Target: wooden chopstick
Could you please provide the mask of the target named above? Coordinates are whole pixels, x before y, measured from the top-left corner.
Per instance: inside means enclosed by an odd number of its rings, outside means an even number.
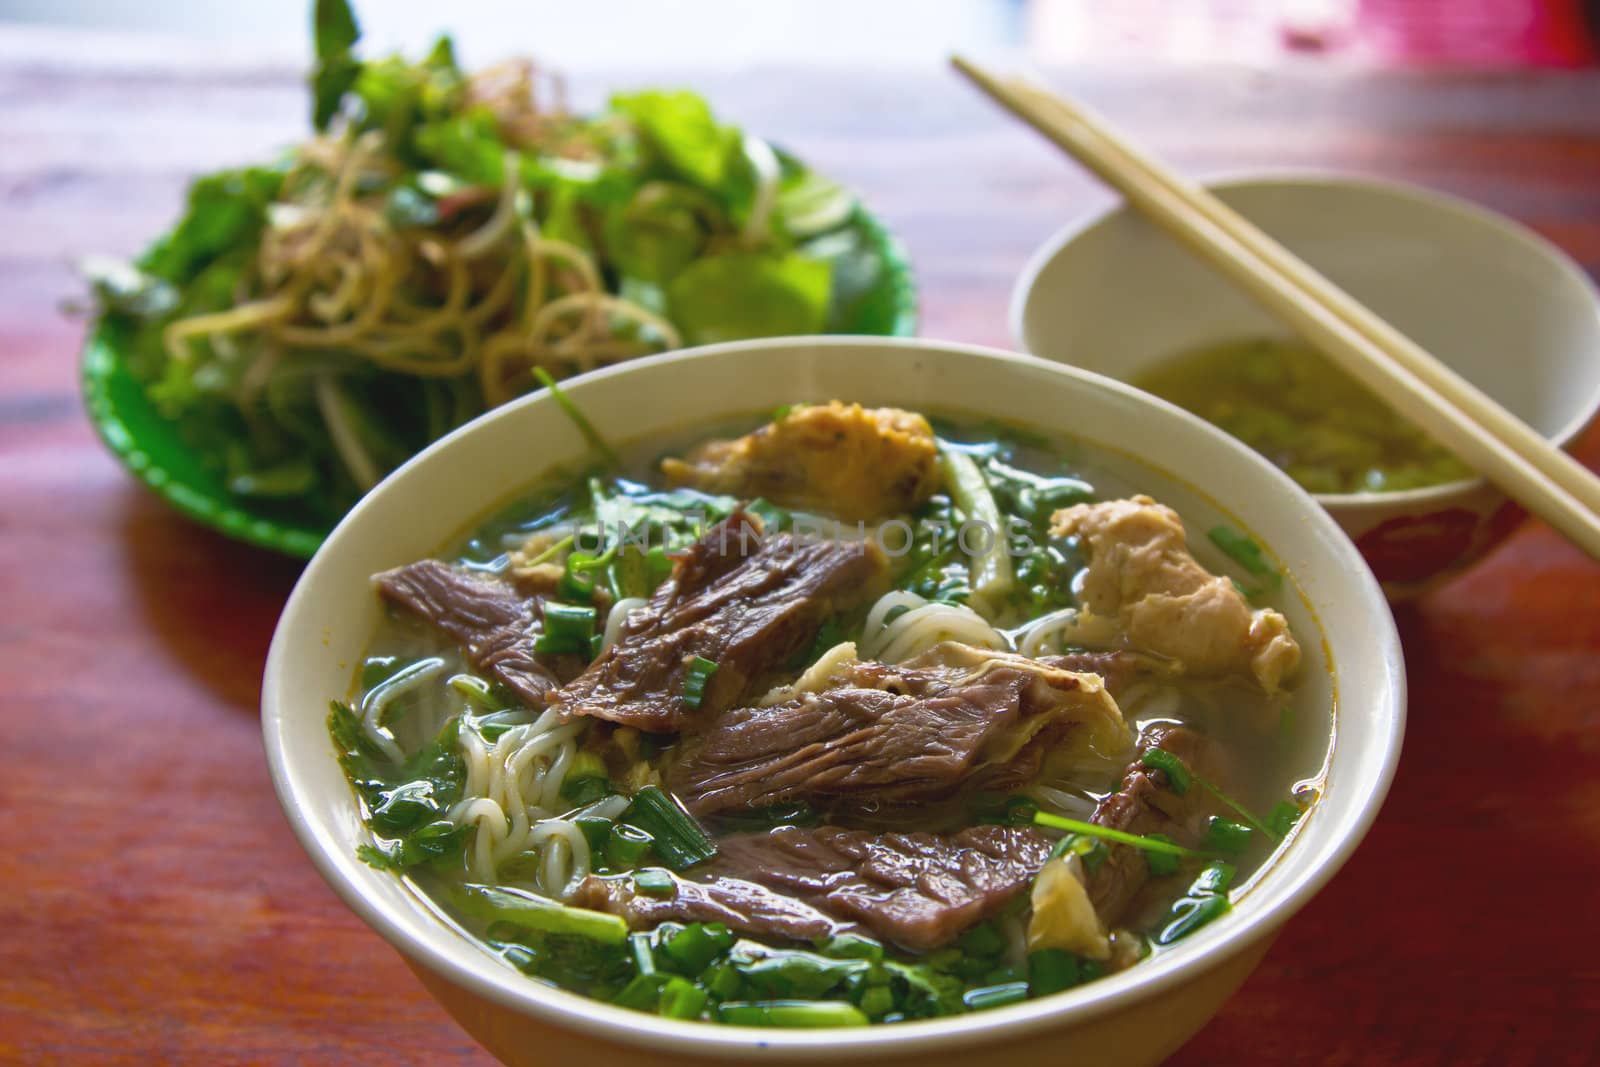
[[[1390,402],[1398,411],[1596,559],[1600,559],[1600,480],[1212,195],[1173,174],[1111,132],[1104,122],[1038,87],[997,77],[957,56],[952,65],[999,104],[1030,125],[1124,195],[1133,206],[1207,260],[1346,371]]]

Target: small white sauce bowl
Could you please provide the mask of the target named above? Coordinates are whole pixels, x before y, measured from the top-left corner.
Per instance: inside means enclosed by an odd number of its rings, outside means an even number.
[[[1547,240],[1504,216],[1457,198],[1402,184],[1326,173],[1232,177],[1206,183],[1220,198],[1559,446],[1568,446],[1600,411],[1600,291],[1580,267]],[[1288,331],[1229,281],[1125,204],[1118,203],[1071,224],[1036,252],[1014,287],[1011,309],[1012,336],[1024,351],[1125,380],[1170,357],[1215,342],[1255,336],[1289,336]],[[1355,541],[1391,596],[1411,596],[1475,561],[1508,534],[1524,513],[1481,478],[1417,489],[1382,493],[1320,494],[1316,497]]]

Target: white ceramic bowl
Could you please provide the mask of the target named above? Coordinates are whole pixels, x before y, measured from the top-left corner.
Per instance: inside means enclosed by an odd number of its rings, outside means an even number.
[[[1600,410],[1600,293],[1582,269],[1558,249],[1523,226],[1469,202],[1411,186],[1343,176],[1295,174],[1221,179],[1208,185],[1223,200],[1557,444],[1568,445]],[[1195,255],[1125,205],[1115,205],[1068,226],[1036,253],[1013,290],[1012,334],[1023,350],[1125,380],[1168,357],[1204,344],[1248,336],[1287,335],[1287,330]],[[1478,479],[1401,492],[1318,495],[1393,594],[1408,595],[1476,560],[1513,528],[1522,515],[1497,489]]]
[[[555,467],[582,459],[584,442],[548,395],[540,393],[497,410],[423,451],[364,498],[313,557],[286,606],[272,645],[263,686],[263,725],[270,770],[286,814],[313,862],[348,905],[397,948],[453,1015],[494,1053],[512,1064],[897,1061],[941,1063],[1151,1063],[1170,1053],[1208,1019],[1257,962],[1275,932],[1344,862],[1377,812],[1399,753],[1404,713],[1404,676],[1398,640],[1382,593],[1334,522],[1280,472],[1226,436],[1184,413],[1115,382],[1055,364],[990,350],[920,341],[810,338],[720,345],[636,362],[573,379],[565,388],[605,436],[616,442],[804,400],[848,399],[934,411],[964,411],[1072,434],[1088,444],[1139,450],[1107,461],[1198,524],[1228,521],[1254,533],[1285,565],[1293,582],[1287,612],[1306,649],[1307,686],[1331,704],[1338,693],[1337,733],[1322,797],[1285,853],[1247,889],[1233,912],[1156,959],[1065,994],[976,1015],[855,1030],[813,1032],[735,1028],[657,1019],[542,986],[514,971],[441,922],[399,878],[364,865],[354,853],[365,832],[324,728],[328,700],[346,696],[380,614],[368,575],[430,554]]]

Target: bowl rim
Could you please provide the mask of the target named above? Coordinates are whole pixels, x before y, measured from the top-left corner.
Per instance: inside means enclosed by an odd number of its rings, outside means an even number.
[[[595,381],[682,361],[719,358],[759,358],[776,350],[830,347],[935,352],[1040,370],[1111,392],[1190,424],[1304,500],[1303,518],[1313,529],[1307,534],[1343,560],[1344,596],[1361,599],[1373,616],[1381,685],[1361,695],[1362,710],[1377,716],[1373,744],[1381,747],[1381,759],[1346,767],[1354,776],[1342,835],[1330,836],[1321,862],[1274,890],[1278,899],[1252,908],[1271,876],[1269,868],[1225,922],[1232,932],[1200,931],[1177,952],[1067,993],[984,1012],[883,1026],[805,1031],[668,1020],[624,1009],[525,978],[484,952],[482,968],[467,967],[411,932],[413,924],[368,898],[363,882],[393,876],[328,850],[298,806],[288,774],[287,723],[296,709],[282,708],[281,679],[287,672],[291,634],[325,558],[339,545],[386,485],[401,483],[419,465],[495,420],[522,418],[524,409],[544,405],[546,418],[564,418],[546,389],[524,396],[441,438],[402,465],[344,516],[302,573],[285,606],[269,650],[262,686],[262,725],[270,777],[291,828],[319,872],[342,900],[406,959],[470,993],[545,1024],[581,1031],[598,1040],[718,1060],[757,1056],[775,1061],[814,1057],[823,1049],[841,1059],[908,1054],[1009,1040],[1100,1017],[1197,978],[1275,932],[1336,874],[1368,832],[1391,785],[1400,753],[1406,718],[1406,679],[1398,632],[1379,583],[1329,515],[1274,465],[1198,417],[1114,379],[1078,368],[989,347],[911,338],[812,336],[722,343],[651,356],[569,379],[562,387],[576,394]],[[1322,774],[1333,774],[1341,749],[1336,720],[1333,746]],[[1350,715],[1350,701],[1339,701],[1337,715]]]
[[[1279,186],[1343,188],[1392,197],[1460,218],[1492,230],[1503,240],[1548,263],[1565,282],[1587,299],[1593,319],[1600,320],[1600,284],[1557,244],[1512,217],[1461,196],[1413,183],[1366,174],[1311,167],[1224,169],[1200,174],[1194,179],[1208,190],[1264,189]],[[1115,196],[1109,202],[1085,211],[1063,226],[1031,253],[1012,287],[1007,314],[1010,336],[1019,351],[1032,354],[1025,333],[1026,311],[1041,273],[1072,244],[1118,216],[1138,214],[1126,200]],[[1338,506],[1343,512],[1385,512],[1423,508],[1487,488],[1489,479],[1479,476],[1404,490],[1309,494],[1322,506]],[[1600,387],[1598,383],[1583,410],[1555,433],[1541,436],[1560,448],[1567,448],[1600,414]]]

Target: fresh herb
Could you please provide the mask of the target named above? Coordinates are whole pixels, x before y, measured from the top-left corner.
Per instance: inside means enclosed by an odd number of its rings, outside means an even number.
[[[1226,526],[1220,525],[1208,530],[1208,537],[1217,547],[1252,576],[1266,583],[1269,589],[1277,589],[1282,583],[1282,573],[1267,559],[1260,545],[1248,536],[1237,532]]]
[[[660,990],[658,1002],[658,1013],[664,1017],[685,1020],[700,1018],[709,1000],[708,992],[691,982],[679,977],[670,977],[663,984]]]
[[[607,774],[605,763],[598,753],[586,749],[578,751],[561,786],[560,793],[564,799],[576,805],[586,805],[615,792]]]
[[[980,1011],[1020,1003],[1028,998],[1030,988],[1028,981],[1015,981],[1010,983],[969,989],[963,996],[963,1002],[970,1011]]]
[[[1212,816],[1208,821],[1208,826],[1205,838],[1205,847],[1208,851],[1232,855],[1243,851],[1248,847],[1255,831],[1249,826],[1219,817]]]
[[[669,935],[661,941],[660,951],[680,973],[693,977],[700,976],[711,963],[732,947],[736,939],[726,926],[719,923],[694,923]]]
[[[1279,840],[1285,838],[1297,823],[1304,811],[1299,805],[1291,801],[1282,801],[1277,804],[1269,815],[1267,821],[1267,827],[1272,836]]]
[[[1173,753],[1158,747],[1146,749],[1140,760],[1144,767],[1159,770],[1166,776],[1169,787],[1178,795],[1184,795],[1189,789],[1191,782],[1191,774],[1185,763]]]
[[[608,945],[622,944],[628,935],[626,922],[620,916],[570,907],[545,897],[512,888],[467,884],[452,890],[451,899],[463,914],[486,921],[505,923],[519,928],[547,934],[560,934],[587,938]]]
[[[574,654],[589,659],[591,639],[595,636],[597,616],[595,608],[546,601],[543,605],[543,631],[534,643],[535,651],[542,654]]]
[[[1173,904],[1166,924],[1155,936],[1156,944],[1169,945],[1189,935],[1232,909],[1227,894],[1236,870],[1225,862],[1217,861],[1210,864],[1199,873],[1186,895]]]
[[[1028,981],[1030,994],[1035,997],[1044,996],[1070,988],[1078,984],[1080,980],[1078,957],[1061,949],[1043,949],[1028,954]]]
[[[1065,830],[1135,847],[1151,852],[1158,852],[1181,857],[1195,857],[1202,854],[1172,843],[1148,836],[1141,836],[1083,821],[1039,811],[1033,819],[1037,825],[1055,829]]]
[[[622,816],[621,821],[645,831],[652,839],[652,847],[664,863],[674,870],[680,870],[716,856],[717,848],[699,824],[674,798],[653,784],[639,790]]]
[[[869,1019],[859,1008],[851,1004],[837,1001],[785,1001],[763,1001],[725,1002],[717,1009],[717,1017],[720,1022],[735,1025],[792,1028],[830,1028],[868,1025]]]
[[[1011,589],[1015,577],[1007,547],[1008,526],[1003,520],[987,481],[973,458],[964,452],[945,447],[940,450],[945,476],[953,501],[966,519],[963,528],[970,544],[961,546],[970,556],[974,590],[987,596],[1003,595]],[[959,545],[962,536],[959,532],[956,537]]]
[[[1179,867],[1179,858],[1168,853],[1148,851],[1144,854],[1151,877],[1163,877],[1176,873]],[[1145,835],[1150,839],[1175,844],[1167,835],[1156,833]]]
[[[614,469],[621,466],[621,458],[599,432],[588,418],[566,393],[547,370],[542,367],[535,367],[532,372],[539,384],[550,391],[551,396],[568,418],[576,427],[589,445],[604,461],[607,466]]]
[[[358,713],[342,702],[332,702],[328,728],[339,755],[339,763],[361,799],[376,843],[361,847],[361,857],[374,866],[403,870],[419,865],[445,863],[460,854],[467,831],[449,819],[449,809],[460,799],[467,772],[458,750],[459,720],[449,719],[432,740],[399,764],[392,763],[367,735]]]
[[[704,657],[696,656],[688,663],[683,684],[683,701],[691,709],[699,708],[703,699],[705,688],[718,666],[716,662]]]
[[[646,896],[661,897],[671,897],[675,895],[677,887],[676,881],[670,872],[660,869],[653,868],[636,871],[633,876],[633,884],[635,891]]]
[[[318,151],[292,150],[270,165],[217,172],[195,181],[180,219],[137,263],[86,262],[103,329],[152,408],[176,424],[199,466],[232,494],[268,500],[272,517],[314,528],[331,525],[373,483],[428,443],[514,396],[585,368],[705,340],[822,332],[887,332],[898,326],[881,239],[849,193],[762,141],[718,120],[704,100],[691,92],[663,90],[619,94],[592,116],[566,114],[463,70],[448,36],[416,59],[362,55],[360,26],[348,0],[314,0],[308,98]],[[528,331],[541,314],[562,342],[536,371],[524,351],[543,342]],[[562,395],[556,396],[608,464],[617,457]]]

